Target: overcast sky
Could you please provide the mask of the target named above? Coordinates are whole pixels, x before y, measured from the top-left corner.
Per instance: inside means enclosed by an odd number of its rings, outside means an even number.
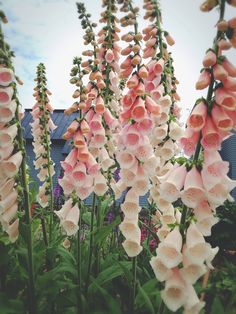
[[[71,96],[74,89],[69,82],[69,73],[72,66],[73,57],[81,54],[83,48],[82,43],[83,32],[81,28],[74,0],[4,0],[2,6],[10,22],[4,26],[4,32],[7,40],[15,52],[15,68],[18,75],[24,81],[24,85],[18,88],[21,102],[24,108],[31,108],[34,103],[33,90],[36,67],[39,62],[43,62],[46,66],[48,82],[48,86],[52,93],[51,102],[55,109],[68,107],[74,102]],[[218,12],[215,10],[209,13],[203,13],[199,11],[200,0],[163,0],[161,3],[164,27],[176,40],[175,46],[170,48],[175,61],[176,76],[180,82],[178,91],[181,97],[181,106],[185,117],[197,98],[205,95],[205,91],[195,91],[194,86],[201,68],[201,61],[206,50],[211,47],[216,31],[215,25],[218,18]],[[94,21],[98,21],[102,0],[85,0],[84,2]],[[236,15],[236,9],[227,5],[226,18]],[[232,62],[236,63],[236,50],[232,50],[229,54]],[[148,23],[142,20],[142,10],[140,16],[140,29]],[[133,0],[135,4],[142,8],[142,0]]]

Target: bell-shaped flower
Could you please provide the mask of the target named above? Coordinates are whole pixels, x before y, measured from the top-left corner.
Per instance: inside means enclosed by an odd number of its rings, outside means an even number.
[[[65,217],[61,222],[61,225],[62,227],[65,231],[68,236],[74,235],[78,230],[78,224],[80,215],[80,211],[77,204],[70,208]]]
[[[234,95],[223,88],[218,88],[216,91],[216,93],[215,100],[218,105],[223,107],[224,109],[228,110],[232,110],[232,111],[236,109],[236,100]]]
[[[210,236],[211,234],[211,230],[212,226],[216,224],[218,222],[218,218],[214,216],[211,208],[207,200],[203,200],[194,208],[194,212],[195,216],[197,219],[196,226],[201,233],[205,236]]]
[[[186,255],[186,248],[184,245],[183,252],[183,268],[180,269],[180,272],[183,278],[187,283],[191,284],[195,284],[195,283],[201,276],[205,274],[207,270],[206,266],[202,263],[202,264],[195,263],[189,260],[187,256]]]
[[[158,280],[161,282],[162,282],[168,279],[172,274],[172,270],[166,267],[158,257],[159,256],[153,256],[150,261],[150,264],[152,268],[157,279]]]
[[[213,121],[215,125],[219,130],[224,132],[229,131],[233,128],[233,120],[228,116],[223,108],[219,106],[215,105],[214,105],[211,112]]]
[[[205,193],[200,172],[197,170],[196,166],[193,166],[191,170],[187,173],[186,178],[185,177],[184,189],[181,193],[181,198],[183,203],[187,206],[193,208],[202,200],[205,198]]]
[[[0,70],[0,85],[5,87],[10,85],[14,80],[14,74],[12,70],[8,68],[4,67],[1,67]]]
[[[119,181],[115,183],[114,182],[110,182],[112,183],[110,184],[116,200],[120,198],[127,187],[127,185],[121,180],[119,180]],[[123,203],[121,206],[124,205]]]
[[[199,131],[204,127],[207,115],[207,108],[206,104],[202,101],[201,101],[194,107],[187,121],[187,123],[188,127],[195,131]]]
[[[73,202],[72,198],[69,198],[69,199],[65,201],[65,202],[62,206],[60,210],[56,211],[53,212],[58,216],[60,220],[64,220],[70,209],[72,208]]]
[[[142,247],[139,242],[134,241],[129,239],[126,239],[122,244],[123,247],[125,251],[129,257],[134,257],[140,254],[143,248]]]
[[[39,187],[39,191],[37,199],[41,207],[45,208],[46,207],[49,205],[49,199],[50,195],[51,194],[47,193],[47,186],[48,186],[47,182],[43,182],[45,183],[43,185]]]
[[[66,196],[72,193],[75,189],[75,183],[73,177],[68,175],[65,175],[62,179],[58,179],[58,182],[63,189],[64,193]]]
[[[15,138],[17,134],[17,131],[18,129],[16,124],[14,124],[6,128],[1,129],[0,132],[0,145],[1,147],[5,147],[11,144]]]
[[[16,203],[18,194],[16,190],[13,189],[5,198],[0,201],[0,214],[3,213],[10,207],[15,203]]]
[[[187,230],[186,237],[186,247],[185,254],[188,260],[193,263],[196,264],[200,264],[200,265],[208,258],[210,250],[210,244],[206,243],[203,236],[197,228],[195,223],[190,224],[190,225]]]
[[[172,158],[174,156],[175,152],[175,147],[173,142],[170,138],[169,140],[167,140],[161,148],[160,151],[160,155],[163,159],[168,160]]]
[[[100,173],[99,173],[95,176],[94,181],[94,193],[99,196],[101,196],[105,194],[108,189],[108,187],[105,177]]]
[[[156,251],[157,255],[162,262],[166,267],[171,268],[178,266],[178,265],[182,260],[182,255],[181,251],[182,247],[182,237],[179,231],[179,227],[175,227],[166,237],[159,245]]]
[[[137,223],[138,217],[136,217],[135,221],[131,221],[126,219],[126,216],[124,220],[119,226],[119,228],[125,238],[128,239],[138,242],[140,241],[141,237],[141,231]]]
[[[164,139],[167,135],[168,130],[168,126],[167,124],[163,124],[163,125],[155,127],[153,130],[153,137],[158,140],[160,141]]]
[[[205,150],[219,150],[221,146],[221,137],[213,122],[211,117],[208,116],[206,120],[205,126],[203,127],[202,132],[202,138],[201,143]]]
[[[211,75],[209,71],[205,70],[204,69],[201,73],[195,86],[197,90],[201,90],[209,86],[211,81]]]
[[[164,290],[161,291],[161,296],[163,300],[166,305],[170,310],[175,312],[176,311],[182,306],[185,304],[188,297],[188,295],[185,282],[184,281],[179,272],[178,268],[174,268],[171,277],[166,280],[165,286]]]
[[[11,101],[7,107],[0,107],[0,122],[6,123],[10,122],[13,118],[15,114],[16,109],[17,105],[15,100]]]
[[[83,186],[81,187],[77,187],[76,190],[77,196],[82,200],[84,200],[90,196],[90,195],[93,191],[93,186],[89,186],[83,187]]]
[[[3,107],[8,106],[11,101],[13,94],[14,91],[12,87],[7,87],[5,88],[0,88],[0,107]]]
[[[164,225],[173,224],[176,222],[175,214],[174,209],[174,208],[175,207],[171,206],[165,211],[164,211],[160,219],[162,224]]]
[[[167,236],[171,231],[171,230],[168,226],[164,225],[162,227],[158,228],[157,233],[156,233],[159,240],[162,242]]]
[[[187,173],[186,166],[182,165],[173,170],[167,178],[162,184],[161,182],[160,189],[162,198],[169,202],[173,202],[177,200],[178,199],[180,195],[180,191],[182,188],[184,184],[185,178]]]
[[[124,151],[118,152],[116,156],[117,160],[119,163],[121,168],[128,169],[132,168],[135,163],[135,158],[134,154],[126,150]]]
[[[169,125],[169,135],[172,140],[179,140],[183,135],[184,130],[181,128],[179,124],[173,121],[171,121]]]
[[[193,131],[189,126],[188,129],[187,127],[183,136],[180,140],[180,145],[183,149],[184,153],[189,156],[190,156],[194,153],[195,149],[196,146],[200,135],[199,132],[197,132]]]
[[[197,295],[195,290],[192,285],[188,285],[186,288],[188,292],[188,297],[186,298],[186,302],[184,305],[184,310],[183,314],[199,314],[203,307],[204,307],[205,303],[205,302],[200,301]]]
[[[1,182],[0,191],[0,201],[4,199],[12,190],[15,184],[15,179],[13,178],[9,179],[5,179],[3,180],[5,181]]]
[[[14,150],[14,145],[13,143],[8,146],[6,147],[0,147],[0,161],[9,159],[9,158],[12,154]]]
[[[3,213],[0,217],[1,225],[2,223],[3,230],[7,230],[10,224],[13,219],[17,215],[18,205],[16,201],[15,203],[8,207]]]
[[[109,157],[111,156],[109,156],[107,151],[104,147],[102,148],[101,148],[99,156],[99,161],[100,159],[101,166],[104,171],[107,171],[113,164],[114,166],[114,160]]]

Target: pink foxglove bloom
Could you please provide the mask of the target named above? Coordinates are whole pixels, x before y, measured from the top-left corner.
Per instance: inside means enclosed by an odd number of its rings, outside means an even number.
[[[175,227],[166,237],[159,245],[156,251],[158,257],[164,265],[168,268],[172,268],[178,266],[179,264],[182,260],[182,255],[181,251],[182,247],[182,237],[179,231],[178,227]]]
[[[211,50],[209,50],[206,54],[203,60],[203,64],[205,68],[206,67],[207,68],[215,65],[217,61],[217,58],[215,52]]]
[[[122,244],[123,247],[129,257],[134,257],[140,254],[143,248],[142,247],[139,243],[140,242],[131,241],[133,240],[126,239]]]
[[[184,153],[189,156],[193,155],[196,146],[200,135],[199,132],[196,132],[192,130],[192,129],[188,127],[185,131],[184,135],[183,136],[180,140],[180,145],[183,149]]]
[[[200,265],[208,258],[210,251],[210,244],[206,243],[203,236],[194,223],[192,223],[189,227],[186,234],[186,247],[185,254],[188,260],[195,264],[200,264]]]
[[[231,93],[233,92],[229,92],[223,88],[218,88],[216,91],[216,96],[215,98],[216,102],[218,105],[223,107],[224,109],[232,111],[236,109],[236,98],[234,94]]]
[[[176,201],[180,196],[180,191],[182,188],[184,184],[185,178],[187,173],[186,169],[184,165],[178,167],[172,171],[170,171],[170,174],[164,182],[160,185],[160,189],[162,197],[163,198],[167,201],[170,202]]]
[[[204,89],[209,86],[211,80],[211,76],[209,72],[207,70],[203,70],[201,73],[199,78],[195,86],[197,90],[201,90]]]
[[[224,132],[231,131],[233,127],[233,120],[230,118],[222,107],[215,105],[214,106],[212,109],[212,118],[215,125],[219,130]]]
[[[181,193],[181,198],[183,203],[187,206],[191,208],[194,208],[199,202],[205,198],[205,192],[200,172],[197,170],[195,166],[187,173],[185,180],[184,186],[184,190]]]
[[[12,69],[7,68],[3,67],[1,67],[0,70],[0,84],[1,86],[6,87],[8,86],[14,81],[15,77],[13,72]]]
[[[200,301],[197,295],[195,290],[192,285],[188,285],[186,288],[188,292],[188,297],[186,298],[186,302],[184,305],[184,314],[196,314],[200,313],[201,309],[204,307],[205,303],[205,302]]]
[[[167,279],[166,283],[165,284],[165,289],[161,291],[161,296],[164,302],[168,308],[172,311],[177,311],[180,307],[184,305],[186,301],[188,296],[186,284],[183,279],[179,272],[178,268],[175,268],[172,273],[171,277]]]
[[[151,266],[158,281],[162,282],[168,279],[172,274],[172,270],[170,268],[166,267],[164,263],[157,257],[159,256],[153,256],[150,261]]]
[[[195,131],[199,131],[204,127],[207,115],[207,107],[204,102],[200,102],[195,106],[188,119],[187,122],[188,127]]]
[[[211,117],[208,116],[204,127],[202,130],[202,138],[201,143],[205,150],[216,150],[220,149],[222,140],[218,130],[216,128],[213,122]]]
[[[11,101],[7,107],[0,107],[0,122],[5,123],[7,123],[11,121],[15,115],[16,109],[17,106],[16,101]]]
[[[78,228],[78,224],[80,215],[80,211],[77,204],[70,208],[67,214],[61,222],[61,226],[65,231],[68,236],[74,235],[77,232]]]
[[[0,86],[0,107],[7,107],[10,103],[12,99],[13,93],[14,92],[12,87],[7,87],[3,88],[3,87],[1,88]]]

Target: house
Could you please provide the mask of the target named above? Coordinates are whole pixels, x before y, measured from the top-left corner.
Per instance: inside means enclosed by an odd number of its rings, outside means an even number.
[[[64,116],[64,110],[60,109],[55,109],[52,114],[51,117],[54,123],[57,127],[51,134],[51,157],[55,165],[55,174],[53,177],[53,183],[55,187],[59,176],[60,176],[61,170],[60,161],[64,160],[66,156],[70,150],[70,143],[62,139],[63,134],[66,132],[67,128],[71,123],[78,115],[78,113],[74,113],[68,116]],[[34,155],[32,143],[33,139],[31,131],[31,127],[30,123],[32,122],[31,109],[26,109],[25,112],[24,117],[22,121],[23,133],[26,143],[27,163],[29,167],[30,177],[32,179],[39,185],[39,181],[37,177],[37,172],[34,167],[33,162],[35,158],[35,153]]]
[[[60,109],[55,109],[51,117],[54,123],[58,127],[52,132],[51,137],[52,144],[51,147],[51,157],[55,165],[55,174],[53,178],[54,187],[56,187],[58,180],[62,170],[60,165],[60,161],[64,160],[66,156],[70,150],[70,143],[62,139],[63,134],[65,133],[67,128],[71,123],[78,115],[78,113],[74,113],[68,116],[64,116],[64,110]],[[26,109],[24,117],[22,121],[22,125],[24,130],[24,137],[26,142],[27,162],[30,172],[30,176],[39,186],[39,181],[37,177],[37,172],[34,168],[33,161],[35,157],[33,150],[32,143],[33,138],[31,132],[31,128],[30,124],[32,121],[32,117],[30,113],[31,109]],[[229,175],[231,179],[236,179],[236,133],[230,137],[230,138],[223,142],[221,153],[222,159],[230,162],[230,170]],[[145,196],[140,198],[140,205],[144,206],[147,205],[147,196]],[[236,187],[232,193],[232,195],[236,201]],[[89,199],[89,203],[92,198],[90,195]]]
[[[236,132],[234,132],[234,134],[226,140],[224,141],[222,145],[221,156],[223,160],[228,161],[229,161],[230,165],[230,169],[229,174],[228,174],[230,178],[236,180]],[[236,189],[235,187],[231,194],[234,198],[236,202]]]

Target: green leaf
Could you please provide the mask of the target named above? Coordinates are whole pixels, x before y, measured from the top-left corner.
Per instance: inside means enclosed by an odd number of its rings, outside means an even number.
[[[215,299],[214,299],[211,311],[211,314],[223,314],[225,313],[224,308],[219,298],[220,297],[215,297]]]
[[[122,263],[118,261],[117,262],[118,264],[123,271],[124,274],[127,280],[127,283],[130,288],[132,288],[132,282],[133,278],[132,274],[126,266]]]
[[[9,299],[9,296],[5,295],[7,294],[0,293],[0,314],[21,314],[25,313],[24,307],[22,302],[19,300],[17,300]]]
[[[82,215],[82,220],[85,224],[90,225],[91,219],[91,212],[86,211],[86,213],[85,211]]]
[[[121,219],[119,215],[112,223],[105,226],[100,227],[100,228],[95,230],[94,235],[94,243],[97,244],[101,244],[107,237],[115,226],[119,224],[121,221]]]
[[[157,309],[161,302],[161,298],[159,289],[158,288],[158,283],[156,279],[157,278],[152,278],[152,279],[145,283],[142,287],[140,285],[141,290],[139,290],[137,295],[136,298],[135,303],[138,308],[142,308],[146,306],[147,306],[147,302],[146,298],[148,297],[151,303],[151,299],[152,301],[152,307]]]
[[[95,283],[95,285],[97,289],[100,293],[101,295],[104,299],[105,303],[107,307],[110,311],[110,313],[115,314],[122,314],[119,303],[103,288]]]
[[[89,289],[89,293],[93,293],[96,291],[96,287],[99,286],[101,286],[115,278],[120,276],[123,275],[123,270],[120,266],[119,264],[115,264],[101,272],[98,276],[90,285],[88,291]],[[132,262],[120,262],[126,269],[130,270],[132,267]]]
[[[145,291],[140,285],[139,283],[138,285],[138,290],[140,294],[141,297],[143,298],[145,306],[148,310],[148,313],[153,314],[155,314],[155,310],[151,301],[149,297]],[[137,301],[139,295],[137,295],[135,302],[136,304],[136,299]]]

